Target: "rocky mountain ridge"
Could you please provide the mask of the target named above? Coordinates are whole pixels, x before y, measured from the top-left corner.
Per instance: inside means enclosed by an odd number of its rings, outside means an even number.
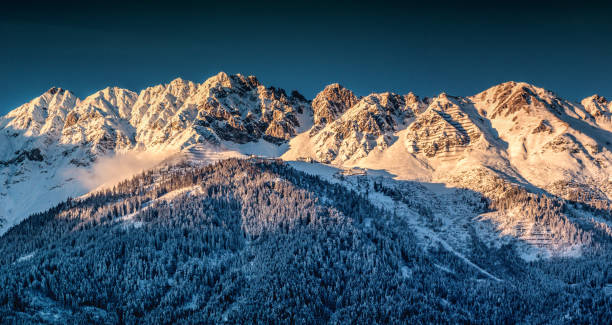
[[[299,120],[299,115],[308,114],[310,107],[309,102],[297,92],[287,95],[284,90],[264,86],[253,76],[247,77],[240,75],[229,76],[223,72],[199,84],[178,78],[168,84],[147,88],[139,93],[115,87],[106,88],[93,94],[82,100],[77,98],[69,91],[59,88],[52,88],[32,101],[17,108],[4,117],[1,126],[5,134],[15,137],[19,135],[29,137],[28,141],[37,141],[36,137],[44,138],[43,144],[85,145],[94,154],[103,154],[134,149],[162,149],[168,146],[184,147],[189,144],[205,142],[216,144],[223,140],[241,143],[263,139],[275,143],[287,140],[303,128]]]

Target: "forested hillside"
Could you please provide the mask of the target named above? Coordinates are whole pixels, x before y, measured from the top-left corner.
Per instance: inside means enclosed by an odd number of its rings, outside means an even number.
[[[302,173],[279,161],[263,159],[229,159],[205,167],[183,164],[143,173],[108,190],[64,202],[43,213],[33,215],[0,237],[0,319],[2,323],[40,322],[57,323],[254,323],[258,322],[305,323],[602,323],[612,323],[612,272],[610,246],[606,240],[580,258],[541,260],[529,263],[518,257],[512,244],[496,248],[483,243],[473,231],[468,259],[463,258],[441,246],[426,248],[418,242],[406,218],[374,205],[362,194],[312,175]]]

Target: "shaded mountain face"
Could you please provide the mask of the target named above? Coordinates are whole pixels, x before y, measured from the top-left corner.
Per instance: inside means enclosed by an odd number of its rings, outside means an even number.
[[[570,261],[566,260],[526,263],[518,257],[514,246],[489,247],[472,228],[465,253],[454,250],[432,232],[428,234],[433,247],[420,239],[414,220],[435,218],[435,206],[417,198],[423,186],[405,183],[395,188],[390,180],[379,180],[370,188],[381,195],[400,196],[411,212],[406,214],[380,207],[369,200],[366,192],[299,171],[282,162],[268,159],[229,159],[210,166],[175,165],[152,170],[120,183],[111,189],[96,192],[79,199],[66,201],[43,213],[33,215],[0,238],[0,313],[4,322],[25,323],[165,323],[181,321],[211,323],[287,322],[292,323],[339,323],[349,320],[365,323],[483,322],[487,323],[571,321],[589,323],[604,323],[611,317],[610,298],[601,287],[609,278],[610,250],[602,249],[604,255]],[[478,210],[486,208],[473,199],[471,208]],[[464,199],[477,195],[463,192]],[[549,297],[549,303],[542,303],[542,296]]]

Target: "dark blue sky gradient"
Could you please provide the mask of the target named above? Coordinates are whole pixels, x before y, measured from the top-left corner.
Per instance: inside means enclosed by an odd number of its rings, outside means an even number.
[[[116,2],[21,1],[0,9],[0,113],[4,113],[37,96],[54,85],[69,89],[82,98],[107,86],[118,86],[138,91],[148,86],[168,82],[177,77],[200,82],[220,71],[256,75],[264,84],[299,91],[310,99],[328,83],[338,82],[362,95],[378,91],[413,92],[421,96],[432,96],[443,91],[455,95],[472,95],[493,85],[509,80],[524,81],[550,89],[568,99],[577,100],[595,93],[612,97],[612,13],[606,4],[552,3],[535,5],[531,2],[497,1],[470,4],[439,2],[418,5],[389,3],[382,1],[366,4],[351,2],[310,2],[303,4],[272,2],[239,2],[219,1],[215,3],[170,1],[127,5]]]

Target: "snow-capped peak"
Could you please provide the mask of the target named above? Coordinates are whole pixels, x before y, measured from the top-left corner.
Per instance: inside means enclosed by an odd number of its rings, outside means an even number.
[[[612,103],[606,98],[597,94],[593,95],[583,99],[581,103],[592,115],[596,117],[602,115],[606,113],[612,113]]]
[[[228,74],[222,71],[220,72],[214,76],[207,79],[203,84],[204,86],[211,87],[217,87],[215,86],[229,88],[232,86]]]

